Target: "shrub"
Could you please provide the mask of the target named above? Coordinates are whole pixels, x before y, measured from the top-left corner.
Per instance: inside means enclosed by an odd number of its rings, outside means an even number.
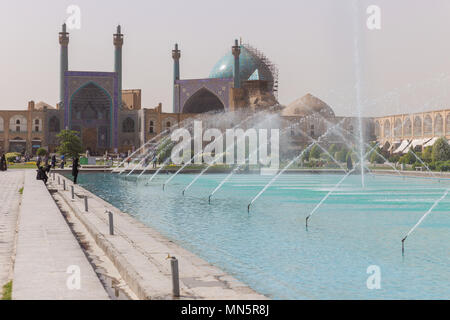
[[[342,150],[335,153],[335,159],[340,162],[344,162],[346,161],[346,157],[347,153],[345,150]]]
[[[16,161],[16,157],[22,155],[19,153],[15,152],[5,153],[5,157],[8,163],[9,162],[14,162]]]
[[[446,161],[440,161],[436,162],[436,167],[434,168],[438,171],[450,171],[450,160]]]
[[[390,161],[388,162],[395,163],[399,162],[400,158],[400,155],[394,154],[396,155],[391,155],[388,160]]]

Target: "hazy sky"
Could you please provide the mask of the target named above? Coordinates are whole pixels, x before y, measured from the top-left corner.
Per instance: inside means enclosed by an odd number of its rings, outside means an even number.
[[[143,107],[153,107],[162,102],[164,111],[172,111],[172,66],[171,49],[176,41],[182,50],[181,78],[206,78],[217,60],[229,51],[234,39],[240,37],[264,52],[279,68],[279,101],[285,105],[309,92],[328,103],[338,115],[356,115],[355,98],[355,71],[360,72],[364,114],[370,116],[450,107],[450,97],[447,92],[450,84],[450,0],[358,0],[357,19],[358,33],[354,29],[355,13],[353,0],[239,0],[141,1],[85,0],[46,0],[12,1],[0,0],[0,25],[2,37],[0,55],[0,109],[24,109],[28,100],[43,101],[55,105],[59,95],[59,54],[58,33],[62,24],[68,16],[66,10],[69,5],[78,5],[81,10],[81,29],[70,31],[69,70],[113,71],[114,50],[111,37],[120,22],[125,37],[123,51],[123,88],[142,88]],[[381,30],[369,30],[366,26],[368,5],[378,5],[381,10]],[[356,67],[354,39],[359,33],[360,67]]]

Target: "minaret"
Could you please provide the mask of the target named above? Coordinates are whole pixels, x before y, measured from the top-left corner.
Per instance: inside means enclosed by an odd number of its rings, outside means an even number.
[[[59,33],[60,53],[60,100],[59,98],[60,107],[63,107],[64,100],[65,96],[64,87],[65,72],[68,71],[68,49],[69,37],[69,33],[66,32],[66,25],[65,22],[62,26],[62,32]]]
[[[122,53],[123,39],[123,35],[121,32],[121,27],[119,24],[117,27],[117,33],[113,35],[113,41],[115,48],[115,61],[114,70],[117,74],[118,80],[118,89],[119,103],[119,107],[123,106],[122,105]]]
[[[239,58],[241,50],[239,43],[237,39],[235,39],[235,44],[232,48],[232,53],[234,56],[233,76],[234,80],[234,88],[240,88],[240,84],[239,67]]]
[[[173,91],[173,112],[179,112],[179,110],[176,110],[176,97],[175,82],[180,79],[180,69],[179,60],[181,56],[181,52],[178,48],[178,44],[175,44],[175,47],[173,51],[172,49],[172,57],[174,61],[173,86],[174,86]]]

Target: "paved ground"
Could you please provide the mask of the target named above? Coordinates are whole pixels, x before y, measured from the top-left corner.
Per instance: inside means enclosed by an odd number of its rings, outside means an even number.
[[[141,223],[128,214],[122,212],[108,203],[79,186],[75,187],[75,200],[71,199],[70,187],[72,183],[66,179],[67,191],[62,191],[62,183],[58,185],[57,180],[49,182],[66,201],[78,218],[86,227],[99,246],[104,250],[119,272],[140,299],[171,299],[172,287],[170,260],[167,260],[168,255],[177,257],[179,261],[181,297],[183,299],[267,299],[244,284],[190,252],[180,247],[157,232]],[[104,209],[114,212],[114,223],[115,235],[109,235],[108,219]],[[84,209],[84,195],[88,195],[88,213]]]
[[[8,282],[12,277],[12,266],[17,220],[19,209],[19,205],[21,197],[19,190],[22,187],[24,178],[24,171],[7,171],[5,172],[0,172],[0,292],[2,286]]]
[[[36,170],[27,170],[25,174],[25,182],[19,218],[19,224],[15,264],[14,269],[12,299],[49,299],[53,300],[64,299],[109,299],[107,294],[70,229],[43,182],[36,180]],[[76,276],[79,270],[80,288],[76,289],[78,282]]]

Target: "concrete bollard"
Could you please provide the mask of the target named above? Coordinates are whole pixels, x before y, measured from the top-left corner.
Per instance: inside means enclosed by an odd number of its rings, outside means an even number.
[[[66,188],[66,181],[67,180],[63,179],[63,189],[65,192]]]
[[[88,212],[88,198],[86,194],[84,197],[84,200],[85,212]]]
[[[179,278],[178,261],[176,257],[171,257],[170,261],[171,265],[172,279],[173,293],[173,297],[180,297]]]
[[[114,228],[113,217],[113,213],[109,211],[108,210],[109,224],[109,233],[110,235],[114,235]]]
[[[74,199],[74,187],[75,186],[71,185],[71,197],[73,201]]]

